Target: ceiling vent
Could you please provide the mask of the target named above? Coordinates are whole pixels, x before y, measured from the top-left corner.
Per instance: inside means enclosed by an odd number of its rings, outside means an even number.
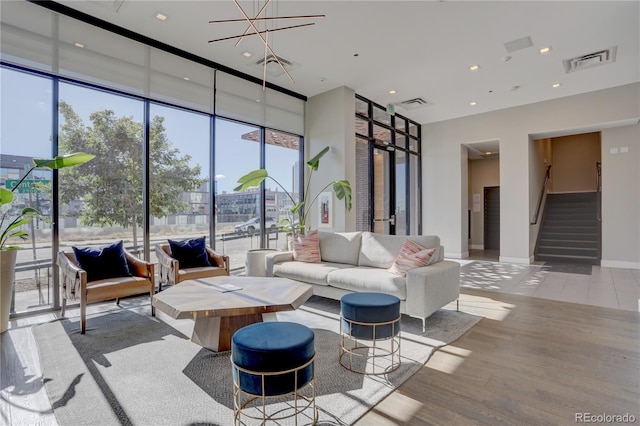
[[[420,108],[427,106],[432,104],[430,102],[420,97],[419,97],[407,100],[397,103],[393,104],[399,106],[407,110],[412,110]]]
[[[522,38],[511,41],[504,44],[505,48],[506,48],[507,52],[512,53],[516,51],[524,49],[533,46],[533,42],[531,37],[527,36]]]
[[[610,48],[568,59],[563,60],[563,63],[566,73],[569,73],[589,68],[596,66],[603,65],[615,62],[616,57],[617,45]]]
[[[111,0],[107,1],[99,0],[90,0],[90,4],[91,4],[111,10],[114,12],[118,13],[125,0]]]
[[[300,65],[282,57],[283,56],[277,56],[277,60],[273,54],[270,54],[249,65],[259,69],[262,71],[266,61],[267,73],[272,76],[278,77],[284,74],[284,72],[282,68],[278,62],[278,58],[283,67],[289,72],[294,69],[299,67]]]

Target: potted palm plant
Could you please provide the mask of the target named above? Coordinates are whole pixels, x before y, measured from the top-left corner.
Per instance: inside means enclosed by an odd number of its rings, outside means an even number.
[[[296,201],[292,194],[287,191],[276,179],[269,175],[267,169],[257,169],[241,177],[238,181],[239,185],[233,190],[241,192],[253,187],[257,187],[266,179],[270,179],[276,183],[284,192],[290,200],[292,205],[289,217],[280,219],[278,226],[283,230],[292,235],[304,235],[309,228],[307,223],[312,206],[322,192],[331,187],[337,198],[340,200],[344,199],[347,211],[350,211],[352,207],[352,190],[348,180],[337,180],[329,183],[312,198],[309,195],[310,182],[314,172],[318,170],[320,160],[330,149],[330,147],[326,147],[306,163],[310,170],[308,180],[304,189],[302,201]]]
[[[10,245],[12,239],[28,240],[29,234],[21,228],[38,217],[49,224],[49,219],[45,217],[36,209],[32,207],[23,208],[14,219],[9,213],[9,208],[14,199],[14,193],[35,168],[59,169],[83,164],[93,159],[95,155],[84,153],[77,153],[63,156],[59,156],[49,159],[33,159],[34,164],[17,183],[11,190],[0,188],[0,207],[3,211],[0,218],[0,333],[7,330],[15,272],[17,250],[21,247]]]

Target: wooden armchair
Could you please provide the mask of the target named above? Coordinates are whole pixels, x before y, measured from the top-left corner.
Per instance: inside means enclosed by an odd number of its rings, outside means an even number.
[[[159,291],[163,283],[174,285],[186,280],[201,278],[219,276],[229,276],[229,256],[219,254],[210,248],[206,246],[206,252],[208,256],[209,263],[214,266],[210,266],[187,268],[180,268],[179,261],[172,256],[169,244],[157,244],[155,248],[159,266]]]
[[[60,268],[62,288],[62,317],[65,314],[67,299],[75,299],[80,295],[81,327],[81,333],[84,334],[86,329],[86,307],[88,303],[113,299],[118,303],[119,298],[148,292],[152,299],[155,292],[155,285],[154,264],[147,262],[136,257],[124,249],[125,256],[131,276],[126,276],[114,278],[109,278],[92,281],[87,281],[87,272],[80,267],[74,253],[61,251],[58,255],[57,263]],[[155,308],[151,305],[151,314],[155,317]]]

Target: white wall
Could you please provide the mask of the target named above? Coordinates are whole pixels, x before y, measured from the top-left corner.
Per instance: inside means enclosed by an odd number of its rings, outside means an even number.
[[[340,87],[308,99],[306,108],[305,161],[311,158],[326,146],[332,147],[330,151],[321,159],[318,171],[314,172],[309,193],[313,198],[329,183],[336,180],[346,179],[350,182],[354,195],[356,190],[355,169],[355,91],[345,87]],[[333,203],[333,228],[320,228],[327,231],[338,231],[355,230],[355,207],[348,213],[343,200],[337,200],[334,194]],[[311,223],[312,229],[317,229],[318,225],[317,203],[311,207]]]
[[[529,223],[536,205],[529,200],[537,198],[530,191],[530,178],[538,175],[538,171],[530,171],[530,140],[595,131],[633,124],[630,131],[607,131],[608,143],[638,148],[638,122],[640,115],[640,82],[629,85],[466,117],[423,125],[423,177],[424,199],[423,233],[439,235],[448,253],[461,258],[466,250],[465,244],[467,229],[460,226],[460,216],[453,213],[467,211],[461,200],[466,198],[466,182],[462,183],[462,152],[459,146],[485,140],[498,140],[500,144],[501,218],[500,260],[507,262],[528,263],[532,261],[533,251]],[[621,235],[603,232],[603,258],[609,261],[640,262],[640,252],[627,249],[638,244],[639,233],[630,232]],[[606,198],[607,210],[625,209],[632,199],[637,208],[640,182],[637,178],[638,154],[630,152],[628,164],[622,161],[618,173],[636,177],[635,181],[626,180],[625,186],[614,188],[619,196]],[[615,226],[629,226],[632,230],[638,228],[638,214],[633,218],[621,217],[622,222]],[[620,237],[626,241],[622,244],[614,242]],[[605,142],[603,132],[603,151],[607,150]],[[605,174],[603,179],[611,178]]]
[[[602,266],[618,267],[640,269],[640,126],[636,125],[607,129],[602,132],[602,221]],[[624,153],[619,150],[623,147],[628,147],[628,152]],[[619,153],[611,153],[612,148],[617,148]]]

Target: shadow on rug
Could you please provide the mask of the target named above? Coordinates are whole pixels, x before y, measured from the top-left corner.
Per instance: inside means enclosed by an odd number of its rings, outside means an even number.
[[[164,315],[154,318],[148,314],[148,304],[140,303],[141,298],[121,301],[121,307],[89,318],[87,333],[81,336],[77,317],[34,326],[33,333],[38,346],[45,386],[60,425],[159,425],[194,424],[225,425],[233,423],[231,364],[228,352],[214,353],[191,342],[189,337],[193,328],[192,320],[174,320]],[[314,330],[316,351],[315,370],[319,424],[328,425],[352,424],[419,369],[429,358],[435,349],[457,339],[482,318],[461,312],[440,310],[427,320],[427,333],[422,333],[420,320],[402,316],[402,366],[386,376],[377,377],[365,376],[347,371],[338,363],[338,327],[339,301],[313,297],[297,311],[278,313],[279,320],[301,322]]]

